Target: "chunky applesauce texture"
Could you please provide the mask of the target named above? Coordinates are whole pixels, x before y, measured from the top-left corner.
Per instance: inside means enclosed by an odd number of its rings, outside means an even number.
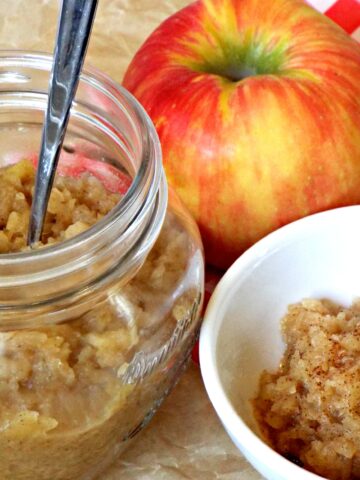
[[[120,199],[120,194],[106,191],[99,179],[87,174],[83,174],[79,178],[63,177],[59,176],[51,193],[43,231],[42,244],[51,244],[68,239],[84,231],[97,222],[115,206]],[[19,251],[25,249],[35,174],[34,165],[26,159],[9,167],[0,169],[0,189],[1,193],[0,216],[0,253],[7,253]]]
[[[350,309],[343,308],[328,301],[312,300],[305,300],[298,304],[291,305],[282,322],[283,335],[287,348],[278,371],[274,373],[264,371],[261,377],[259,392],[254,402],[255,412],[263,433],[269,442],[278,452],[299,465],[317,474],[333,480],[350,480],[360,479],[360,302],[355,302]]]
[[[165,340],[194,304],[195,288],[189,288],[181,281],[189,260],[189,237],[180,221],[170,211],[167,215],[161,234],[142,267],[133,279],[118,292],[117,302],[107,301],[78,318],[66,323],[44,327],[0,332],[0,479],[5,480],[50,480],[91,479],[116,452],[124,436],[143,420],[145,404],[150,409],[158,396],[159,383],[154,387],[150,379],[141,389],[120,380],[140,342],[145,343],[163,324],[167,325]],[[67,239],[87,229],[113,208],[120,198],[119,194],[108,193],[98,179],[84,173],[78,178],[58,177],[51,194],[41,247]],[[12,166],[0,169],[0,252],[4,254],[26,249],[26,238],[35,172],[31,162],[22,161]]]

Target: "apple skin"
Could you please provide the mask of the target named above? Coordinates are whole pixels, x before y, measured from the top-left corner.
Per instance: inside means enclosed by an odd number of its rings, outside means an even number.
[[[360,46],[331,21],[300,0],[205,0],[190,5],[169,18],[148,38],[132,60],[122,83],[141,102],[154,122],[162,145],[164,164],[169,183],[174,187],[197,221],[203,238],[207,261],[220,268],[226,268],[246,249],[266,234],[296,219],[319,211],[360,202]]]

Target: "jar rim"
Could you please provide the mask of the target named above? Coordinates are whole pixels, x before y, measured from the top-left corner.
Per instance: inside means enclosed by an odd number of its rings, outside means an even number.
[[[19,263],[29,263],[43,259],[61,256],[76,246],[86,243],[89,239],[102,234],[118,219],[135,200],[145,179],[151,171],[149,142],[152,142],[156,151],[155,157],[160,160],[154,166],[152,183],[153,187],[150,191],[151,200],[155,199],[163,174],[161,162],[161,146],[154,125],[145,110],[133,95],[106,74],[95,67],[86,65],[81,74],[79,83],[88,84],[96,89],[105,90],[113,97],[117,95],[126,101],[126,106],[130,108],[138,121],[141,128],[141,134],[144,141],[143,157],[141,161],[141,165],[132,180],[130,187],[118,203],[110,212],[88,229],[72,238],[35,250],[4,254],[0,254],[0,266],[13,265]],[[53,55],[45,52],[17,50],[0,50],[0,69],[2,62],[17,65],[24,61],[29,67],[33,66],[50,72],[52,64]],[[1,84],[1,72],[0,74],[0,86]]]
[[[92,67],[86,67],[81,75],[78,89],[79,97],[74,101],[72,118],[87,130],[107,135],[119,152],[119,157],[113,160],[119,161],[127,156],[131,173],[132,183],[124,195],[110,212],[85,231],[67,240],[35,250],[0,255],[0,308],[3,324],[3,312],[11,313],[28,307],[29,313],[39,311],[54,302],[64,306],[75,302],[80,297],[86,299],[93,293],[100,292],[101,286],[114,280],[127,282],[142,264],[158,236],[165,218],[168,200],[166,179],[163,167],[160,142],[154,125],[142,106],[127,90],[103,73]],[[15,112],[23,106],[25,111],[44,112],[47,100],[47,77],[52,65],[52,55],[38,52],[0,50],[0,110]],[[40,129],[41,122],[34,122]],[[24,104],[20,103],[23,94]]]

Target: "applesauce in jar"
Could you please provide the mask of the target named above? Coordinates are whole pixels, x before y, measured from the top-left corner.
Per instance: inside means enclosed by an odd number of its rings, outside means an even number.
[[[36,164],[35,153],[41,130],[41,118],[46,105],[47,78],[51,64],[49,57],[14,54],[12,58],[0,57],[0,69],[18,69],[30,80],[17,86],[12,100],[8,86],[0,87],[0,101],[6,94],[7,112],[0,127],[0,145],[4,153],[0,163],[0,465],[1,479],[76,480],[96,478],[149,420],[171,388],[185,366],[198,332],[203,290],[203,261],[201,241],[195,224],[174,194],[167,195],[167,188],[161,163],[161,152],[154,129],[143,110],[125,91],[99,74],[87,73],[79,86],[77,106],[73,114],[50,200],[41,242],[32,250],[25,246]],[[38,103],[29,100],[34,87],[44,95]],[[20,104],[18,88],[26,94]]]

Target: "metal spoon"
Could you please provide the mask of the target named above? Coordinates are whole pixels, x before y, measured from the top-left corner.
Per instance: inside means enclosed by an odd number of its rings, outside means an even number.
[[[81,69],[83,64],[98,0],[63,0],[58,28],[52,71],[50,77],[48,103],[42,135],[41,147],[35,183],[28,235],[28,245],[32,246],[40,240],[49,198],[68,122],[71,107],[78,83]]]

